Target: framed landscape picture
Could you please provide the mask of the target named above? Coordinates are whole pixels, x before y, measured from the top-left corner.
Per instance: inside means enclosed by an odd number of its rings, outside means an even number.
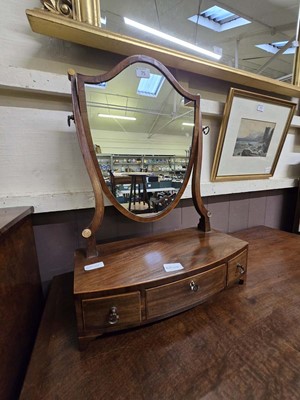
[[[256,179],[267,178],[273,176],[282,148],[296,108],[296,104],[286,100],[275,98],[238,89],[231,88],[226,103],[215,155],[212,168],[211,181],[217,181],[251,179]]]

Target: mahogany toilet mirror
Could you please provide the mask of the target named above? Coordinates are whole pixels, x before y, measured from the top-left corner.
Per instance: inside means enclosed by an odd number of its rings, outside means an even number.
[[[97,256],[95,235],[102,222],[105,208],[104,203],[104,196],[126,217],[142,223],[156,221],[166,216],[176,207],[191,178],[191,186],[194,205],[200,217],[199,230],[210,231],[209,212],[205,209],[200,192],[200,177],[202,154],[202,134],[200,107],[200,96],[192,94],[183,88],[171,73],[162,63],[148,56],[136,55],[125,59],[107,73],[94,76],[82,75],[69,70],[69,78],[71,82],[74,117],[78,137],[82,153],[95,195],[95,212],[91,222],[81,233],[87,240],[87,258]]]
[[[149,57],[137,55],[125,59],[108,73],[96,76],[88,76],[69,71],[71,83],[75,124],[81,149],[92,184],[95,196],[95,212],[91,223],[82,232],[87,241],[87,250],[78,249],[75,253],[73,294],[75,303],[79,348],[84,349],[90,341],[104,334],[152,323],[192,308],[219,292],[245,279],[247,263],[247,243],[220,232],[210,230],[210,215],[204,206],[200,192],[200,179],[202,144],[200,97],[187,92],[160,62]],[[102,222],[105,208],[104,195],[125,216],[140,223],[154,222],[168,215],[180,200],[190,180],[194,205],[200,217],[198,226],[128,239],[96,244],[95,235]]]

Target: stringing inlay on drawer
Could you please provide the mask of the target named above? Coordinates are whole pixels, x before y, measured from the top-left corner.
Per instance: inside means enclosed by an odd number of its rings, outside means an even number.
[[[247,270],[247,249],[235,257],[228,261],[228,267],[227,286],[228,286],[240,280],[245,278]]]
[[[192,276],[170,284],[160,286],[156,288],[146,290],[146,301],[147,317],[148,319],[163,315],[172,313],[203,301],[208,297],[224,289],[226,280],[226,265],[223,264],[208,271],[198,274]]]
[[[85,329],[100,329],[111,330],[119,327],[123,329],[128,326],[141,322],[140,299],[140,292],[134,292],[132,293],[124,294],[99,298],[88,299],[82,300],[83,320]]]

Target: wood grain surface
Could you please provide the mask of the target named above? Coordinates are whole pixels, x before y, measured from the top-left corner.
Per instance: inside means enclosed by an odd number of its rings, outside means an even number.
[[[72,274],[60,276],[54,279],[21,396],[22,400],[46,399],[149,400],[234,400],[255,399],[298,400],[300,387],[300,312],[300,236],[263,227],[238,232],[235,236],[250,243],[248,265],[247,284],[237,285],[216,295],[214,300],[160,322],[125,332],[103,336],[91,343],[85,352],[77,351],[76,325],[73,299]]]
[[[0,356],[1,360],[0,367],[0,400],[12,400],[17,399],[20,392],[37,331],[43,307],[43,297],[31,218],[32,207],[0,208]]]
[[[195,228],[190,228],[157,235],[152,235],[98,245],[95,252],[100,255],[92,259],[86,258],[83,250],[77,251],[75,258],[74,281],[74,291],[80,349],[84,350],[88,342],[88,338],[96,337],[108,331],[124,329],[137,325],[154,322],[155,320],[167,317],[195,306],[225,288],[227,275],[227,262],[231,264],[231,283],[239,279],[240,271],[236,272],[239,261],[234,263],[233,259],[239,260],[242,252],[246,255],[243,258],[246,263],[248,243],[220,232],[212,231],[204,233]],[[128,303],[126,310],[124,293],[139,293],[141,298],[140,305]],[[117,310],[122,309],[122,315],[118,313],[118,321],[113,324],[109,320],[110,312],[118,303]],[[172,263],[181,263],[182,269],[171,271],[165,271],[164,265]],[[104,267],[85,271],[86,263],[103,263]],[[136,312],[140,306],[142,317]],[[120,301],[123,292],[124,304]]]
[[[174,281],[176,276],[180,279],[193,274],[202,268],[204,270],[215,266],[233,257],[243,249],[247,247],[247,243],[224,233],[213,231],[204,233],[195,228],[189,228],[180,230],[154,235],[112,242],[97,246],[99,256],[89,260],[84,256],[84,251],[77,251],[75,257],[75,264],[74,295],[82,295],[86,293],[90,296],[92,292],[108,292],[113,289],[130,287],[149,286],[168,283]],[[162,266],[166,263],[181,263],[185,269],[170,273],[166,273]],[[100,261],[104,262],[104,267],[88,272],[84,271],[84,265]]]

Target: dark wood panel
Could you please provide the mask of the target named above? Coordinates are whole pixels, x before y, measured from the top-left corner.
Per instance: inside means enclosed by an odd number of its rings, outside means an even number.
[[[298,190],[297,199],[295,209],[293,227],[293,232],[298,233],[300,233],[300,179],[299,177]]]
[[[1,353],[0,374],[0,396],[1,400],[17,399],[22,384],[34,341],[43,305],[42,293],[32,225],[30,216],[31,208],[0,209],[0,223],[3,228],[0,240],[0,344]]]
[[[6,208],[0,209],[0,235],[1,235],[7,231],[28,215],[30,215],[33,211],[33,207],[13,207],[9,208]]]
[[[300,376],[299,366],[300,320],[300,236],[262,227],[239,232],[236,236],[250,243],[248,265],[247,284],[235,286],[216,295],[213,302],[205,303],[169,319],[120,334],[107,335],[91,343],[84,353],[78,352],[76,325],[72,292],[73,288],[72,274],[56,277],[53,282],[35,347],[21,396],[22,400],[82,399],[147,400],[198,400],[202,399],[219,400],[298,400]]]

